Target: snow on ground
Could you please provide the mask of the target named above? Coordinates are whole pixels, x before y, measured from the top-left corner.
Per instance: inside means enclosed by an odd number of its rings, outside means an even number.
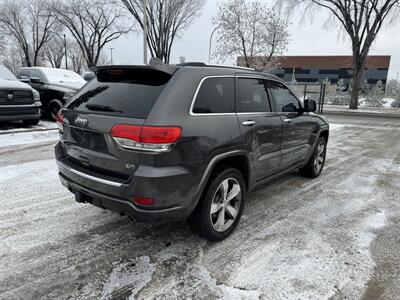
[[[151,280],[154,269],[154,265],[150,263],[150,258],[147,256],[142,256],[125,263],[116,265],[109,276],[109,277],[105,284],[104,283],[102,294],[100,299],[109,299],[112,294],[116,292],[116,290],[129,289],[132,294],[130,295],[129,299],[133,300],[136,293],[140,291]]]
[[[392,107],[391,104],[396,100],[393,98],[383,98],[382,100],[384,101],[384,105],[382,105],[386,108],[390,108]]]
[[[23,132],[16,133],[12,133],[4,134],[0,135],[0,148],[7,147],[19,146],[24,145],[29,145],[41,143],[52,142],[56,141],[59,137],[58,130],[49,130],[45,131]]]
[[[21,122],[13,122],[1,123],[0,126],[0,135],[9,133],[24,132],[39,131],[43,131],[51,129],[55,130],[57,127],[56,123],[52,121],[46,120],[42,120],[41,118],[38,125],[34,125],[28,126],[24,124]]]
[[[192,234],[183,222],[156,226],[135,223],[114,213],[74,202],[73,197],[59,182],[52,146],[43,142],[47,136],[27,137],[36,133],[19,133],[21,140],[36,141],[19,151],[6,151],[0,157],[0,241],[0,299],[205,299],[360,299],[371,286],[371,280],[379,280],[381,298],[394,299],[399,292],[400,285],[395,284],[400,270],[400,260],[390,261],[390,268],[382,270],[386,257],[398,257],[400,241],[382,249],[382,254],[375,251],[376,240],[382,230],[393,230],[393,220],[400,219],[400,131],[395,122],[366,121],[361,127],[332,119],[327,164],[321,177],[311,180],[294,173],[274,181],[248,197],[243,217],[238,227],[231,237],[219,243],[212,243]],[[18,136],[7,135],[8,150],[18,146]],[[375,258],[380,255],[379,265]]]

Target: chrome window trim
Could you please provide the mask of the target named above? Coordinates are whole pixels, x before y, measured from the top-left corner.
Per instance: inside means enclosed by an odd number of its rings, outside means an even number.
[[[189,114],[192,116],[229,116],[236,115],[236,113],[235,112],[229,113],[194,113],[193,110],[194,105],[199,92],[201,87],[205,80],[212,78],[235,78],[235,75],[213,75],[211,76],[206,76],[202,78],[197,87],[190,106]]]
[[[197,87],[194,95],[192,99],[189,111],[190,116],[221,116],[244,115],[261,115],[259,114],[268,115],[273,115],[282,114],[286,112],[271,111],[261,112],[243,112],[237,113],[239,112],[225,113],[194,113],[193,110],[194,105],[200,89],[204,81],[210,78],[237,78],[237,79],[241,78],[260,79],[269,81],[273,81],[284,85],[292,94],[298,101],[302,108],[302,103],[297,96],[289,86],[284,82],[280,80],[273,78],[269,78],[265,76],[261,75],[241,74],[235,75],[212,75],[203,77],[200,81]],[[275,101],[274,99],[271,101]]]
[[[105,184],[116,187],[121,187],[122,185],[121,183],[113,181],[107,180],[90,175],[84,173],[74,169],[58,161],[57,160],[57,164],[64,168],[68,171],[77,175],[85,178],[90,180]]]

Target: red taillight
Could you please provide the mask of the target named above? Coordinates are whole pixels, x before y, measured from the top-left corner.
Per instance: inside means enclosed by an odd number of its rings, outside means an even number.
[[[58,127],[61,132],[63,131],[64,116],[62,112],[58,112],[56,116],[56,122]]]
[[[140,138],[141,126],[127,125],[116,125],[112,127],[111,133],[112,137],[117,138],[121,138],[133,140],[139,142],[140,142]]]
[[[133,201],[137,204],[146,206],[150,206],[154,205],[154,199],[145,197],[138,196],[134,196],[133,199]]]
[[[122,147],[140,150],[151,151],[166,151],[170,149],[172,144],[176,142],[180,138],[181,132],[181,127],[167,127],[145,126],[141,126],[120,124],[113,126],[111,133],[112,136]]]
[[[162,144],[175,143],[179,138],[181,134],[181,128],[179,127],[154,127],[144,126],[142,127],[141,136],[141,142],[146,143]]]

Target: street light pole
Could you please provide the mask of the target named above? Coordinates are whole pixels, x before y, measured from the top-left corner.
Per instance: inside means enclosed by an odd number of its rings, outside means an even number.
[[[113,65],[113,49],[115,49],[111,47],[110,49],[109,47],[111,54],[111,65]]]
[[[147,62],[147,43],[148,27],[147,9],[147,0],[143,0],[143,55],[144,63],[146,66]]]
[[[64,50],[65,54],[64,52],[65,60],[65,68],[68,69],[67,56],[67,45],[66,38],[66,34],[63,34],[64,40]]]
[[[213,36],[218,29],[219,29],[220,25],[218,25],[218,26],[214,28],[210,36],[209,45],[208,63],[210,63],[211,58],[211,54],[212,40]]]

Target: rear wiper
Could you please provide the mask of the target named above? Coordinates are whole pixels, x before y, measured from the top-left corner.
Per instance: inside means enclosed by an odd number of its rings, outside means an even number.
[[[116,112],[121,112],[123,111],[113,109],[112,107],[104,105],[94,104],[89,104],[91,103],[87,104],[86,103],[86,108],[88,108],[90,110],[99,111]]]

